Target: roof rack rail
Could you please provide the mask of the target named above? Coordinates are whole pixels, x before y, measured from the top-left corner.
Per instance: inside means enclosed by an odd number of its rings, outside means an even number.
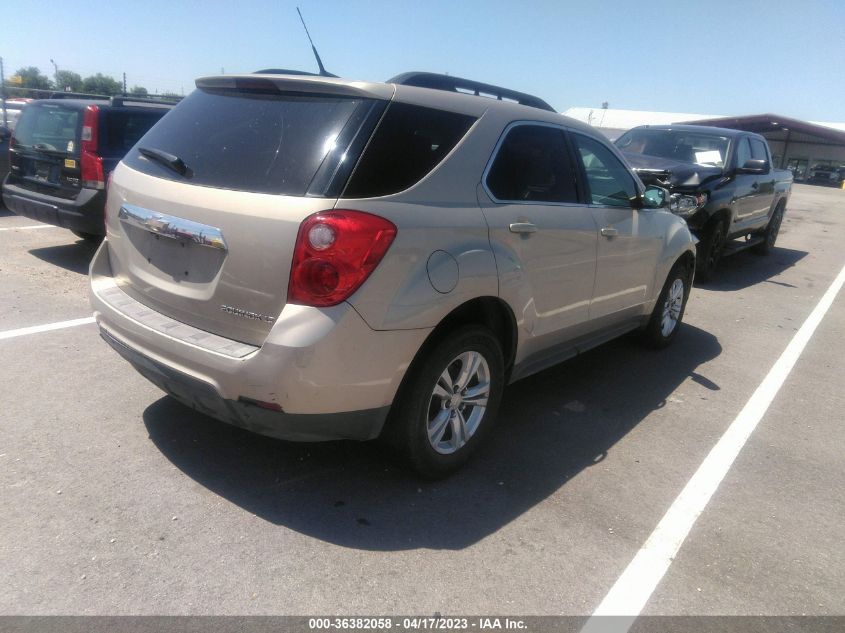
[[[45,98],[52,99],[92,99],[107,100],[111,97],[105,95],[90,93],[72,92],[58,91],[53,91]]]
[[[505,88],[453,76],[427,72],[413,71],[400,74],[388,80],[387,83],[392,83],[474,95],[502,100],[514,101],[520,104],[549,111],[556,112],[554,108],[546,102],[538,97]]]
[[[176,105],[183,97],[179,96],[169,97],[153,97],[147,96],[145,97],[129,95],[118,95],[110,98],[110,104],[114,107],[121,107],[127,104],[143,104],[170,105]]]
[[[64,99],[101,100],[110,102],[113,107],[122,107],[125,103],[134,104],[145,104],[174,105],[180,101],[183,97],[179,96],[169,97],[122,95],[111,96],[91,93],[67,92],[55,91],[46,98],[59,100]]]

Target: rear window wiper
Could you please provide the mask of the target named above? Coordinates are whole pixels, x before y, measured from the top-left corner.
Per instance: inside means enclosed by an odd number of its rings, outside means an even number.
[[[42,143],[36,143],[31,146],[31,148],[42,152],[46,152],[62,154],[68,153],[53,146],[48,144]],[[26,147],[27,146],[19,145],[22,147]]]
[[[158,149],[139,147],[138,152],[147,158],[155,161],[169,168],[184,177],[189,178],[193,176],[193,172],[185,162],[177,156]]]

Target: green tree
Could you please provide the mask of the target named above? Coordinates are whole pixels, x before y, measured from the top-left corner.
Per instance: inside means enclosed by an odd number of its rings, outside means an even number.
[[[81,76],[77,73],[66,70],[61,70],[57,72],[56,83],[56,89],[62,91],[82,92],[83,88],[83,82]]]
[[[101,73],[87,77],[83,81],[83,91],[88,93],[106,95],[116,95],[122,93],[122,84],[113,78],[106,76]]]
[[[30,66],[30,67],[21,68],[16,71],[15,75],[21,77],[22,82],[19,84],[15,84],[16,87],[42,89],[51,89],[52,83],[48,77],[42,74],[38,68]]]
[[[133,86],[130,91],[130,95],[141,96],[148,96],[148,92],[146,88],[141,86]]]

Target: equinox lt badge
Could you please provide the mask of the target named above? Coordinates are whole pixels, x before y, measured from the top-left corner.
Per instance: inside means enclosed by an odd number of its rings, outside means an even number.
[[[275,317],[265,315],[230,306],[225,304],[220,306],[220,309],[225,312],[236,316],[254,320],[258,320],[266,322],[274,322]]]

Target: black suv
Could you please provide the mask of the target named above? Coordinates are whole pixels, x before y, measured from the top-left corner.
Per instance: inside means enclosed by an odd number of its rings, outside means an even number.
[[[2,186],[3,203],[13,212],[39,221],[70,229],[75,235],[91,241],[99,241],[105,233],[104,220],[105,192],[108,176],[128,151],[174,104],[158,100],[116,97],[109,99],[45,99],[32,102],[24,108],[10,141],[9,154],[9,173]]]

